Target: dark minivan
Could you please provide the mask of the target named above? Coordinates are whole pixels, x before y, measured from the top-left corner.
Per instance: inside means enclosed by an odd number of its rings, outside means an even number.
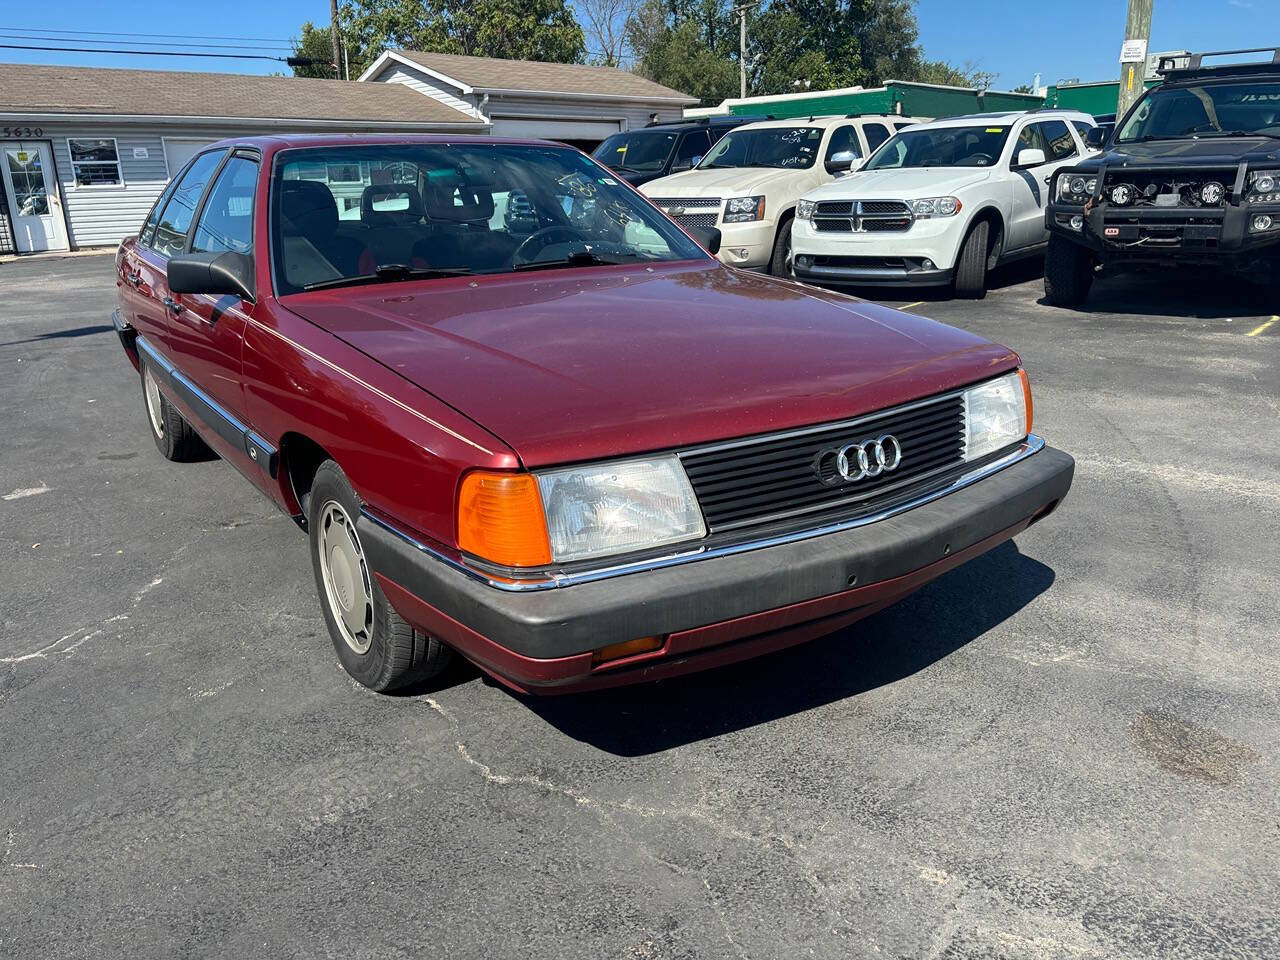
[[[619,133],[603,141],[592,154],[593,158],[603,163],[634,187],[661,177],[691,169],[711,147],[728,132],[738,126],[768,118],[761,116],[719,116],[684,122],[651,125],[635,130]]]

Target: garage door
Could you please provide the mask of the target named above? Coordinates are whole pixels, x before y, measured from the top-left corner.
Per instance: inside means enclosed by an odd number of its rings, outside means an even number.
[[[163,138],[166,161],[170,178],[179,172],[189,159],[209,144],[217,141],[206,139],[178,138],[167,138]]]
[[[566,140],[600,141],[620,131],[623,123],[619,120],[572,120],[548,118],[538,119],[492,117],[492,133],[496,136]]]

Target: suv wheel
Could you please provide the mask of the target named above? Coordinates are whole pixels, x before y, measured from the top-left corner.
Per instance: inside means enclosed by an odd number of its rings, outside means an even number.
[[[1093,256],[1090,252],[1065,238],[1053,233],[1050,237],[1045,258],[1044,285],[1046,300],[1050,305],[1065,307],[1079,306],[1087,299],[1094,276]]]
[[[989,250],[990,222],[984,219],[972,227],[962,246],[956,265],[954,280],[954,288],[957,296],[977,299],[985,296],[988,265],[993,251]]]
[[[149,364],[143,359],[140,373],[144,405],[148,425],[157,448],[166,459],[177,462],[189,462],[208,458],[213,454],[210,449],[171,403],[163,396]]]
[[[792,248],[791,241],[794,218],[790,217],[779,227],[776,235],[769,267],[769,273],[774,276],[785,277],[791,277],[791,268]]]
[[[325,622],[342,666],[355,680],[376,691],[384,692],[433,677],[445,670],[452,651],[437,639],[416,630],[400,618],[385,597],[366,560],[355,523],[361,503],[342,470],[332,461],[325,461],[317,471],[307,498],[308,526],[314,575]]]

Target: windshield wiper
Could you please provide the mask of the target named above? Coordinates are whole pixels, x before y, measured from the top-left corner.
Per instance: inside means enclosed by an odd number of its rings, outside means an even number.
[[[414,279],[434,279],[469,275],[472,271],[468,267],[424,268],[413,267],[403,264],[386,264],[377,266],[372,274],[366,274],[349,277],[339,277],[305,284],[302,289],[308,291],[353,285],[358,285]]]
[[[511,269],[515,271],[526,271],[585,266],[617,265],[634,261],[650,259],[639,254],[618,254],[602,255],[583,250],[571,253],[560,259],[527,262],[513,265]]]
[[[1280,139],[1280,135],[1262,132],[1238,130],[1231,131],[1218,131],[1196,134],[1196,136],[1212,139],[1219,138],[1244,137],[1254,137],[1274,139]]]

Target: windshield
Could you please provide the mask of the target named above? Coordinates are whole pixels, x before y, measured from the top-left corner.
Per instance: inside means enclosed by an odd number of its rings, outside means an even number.
[[[677,134],[654,132],[634,132],[610,136],[592,154],[597,160],[615,169],[641,172],[663,170],[677,139]]]
[[[1275,81],[1207,83],[1192,87],[1155,88],[1142,100],[1123,126],[1117,138],[1121,142],[1175,138],[1255,135],[1280,137],[1280,86]]]
[[[702,250],[662,214],[614,178],[609,170],[571,148],[506,144],[419,143],[415,144],[373,144],[287,150],[280,153],[273,182],[271,229],[277,291],[282,295],[315,288],[467,273],[486,274],[559,267],[704,258]]]
[[[813,166],[822,140],[823,129],[814,127],[766,127],[753,129],[739,129],[724,136],[698,165],[698,169],[752,167],[791,169],[805,169]]]
[[[995,164],[1003,151],[1009,132],[1009,126],[994,125],[988,126],[944,127],[932,128],[911,127],[898,133],[889,140],[872,156],[863,170],[930,167],[987,167]]]

